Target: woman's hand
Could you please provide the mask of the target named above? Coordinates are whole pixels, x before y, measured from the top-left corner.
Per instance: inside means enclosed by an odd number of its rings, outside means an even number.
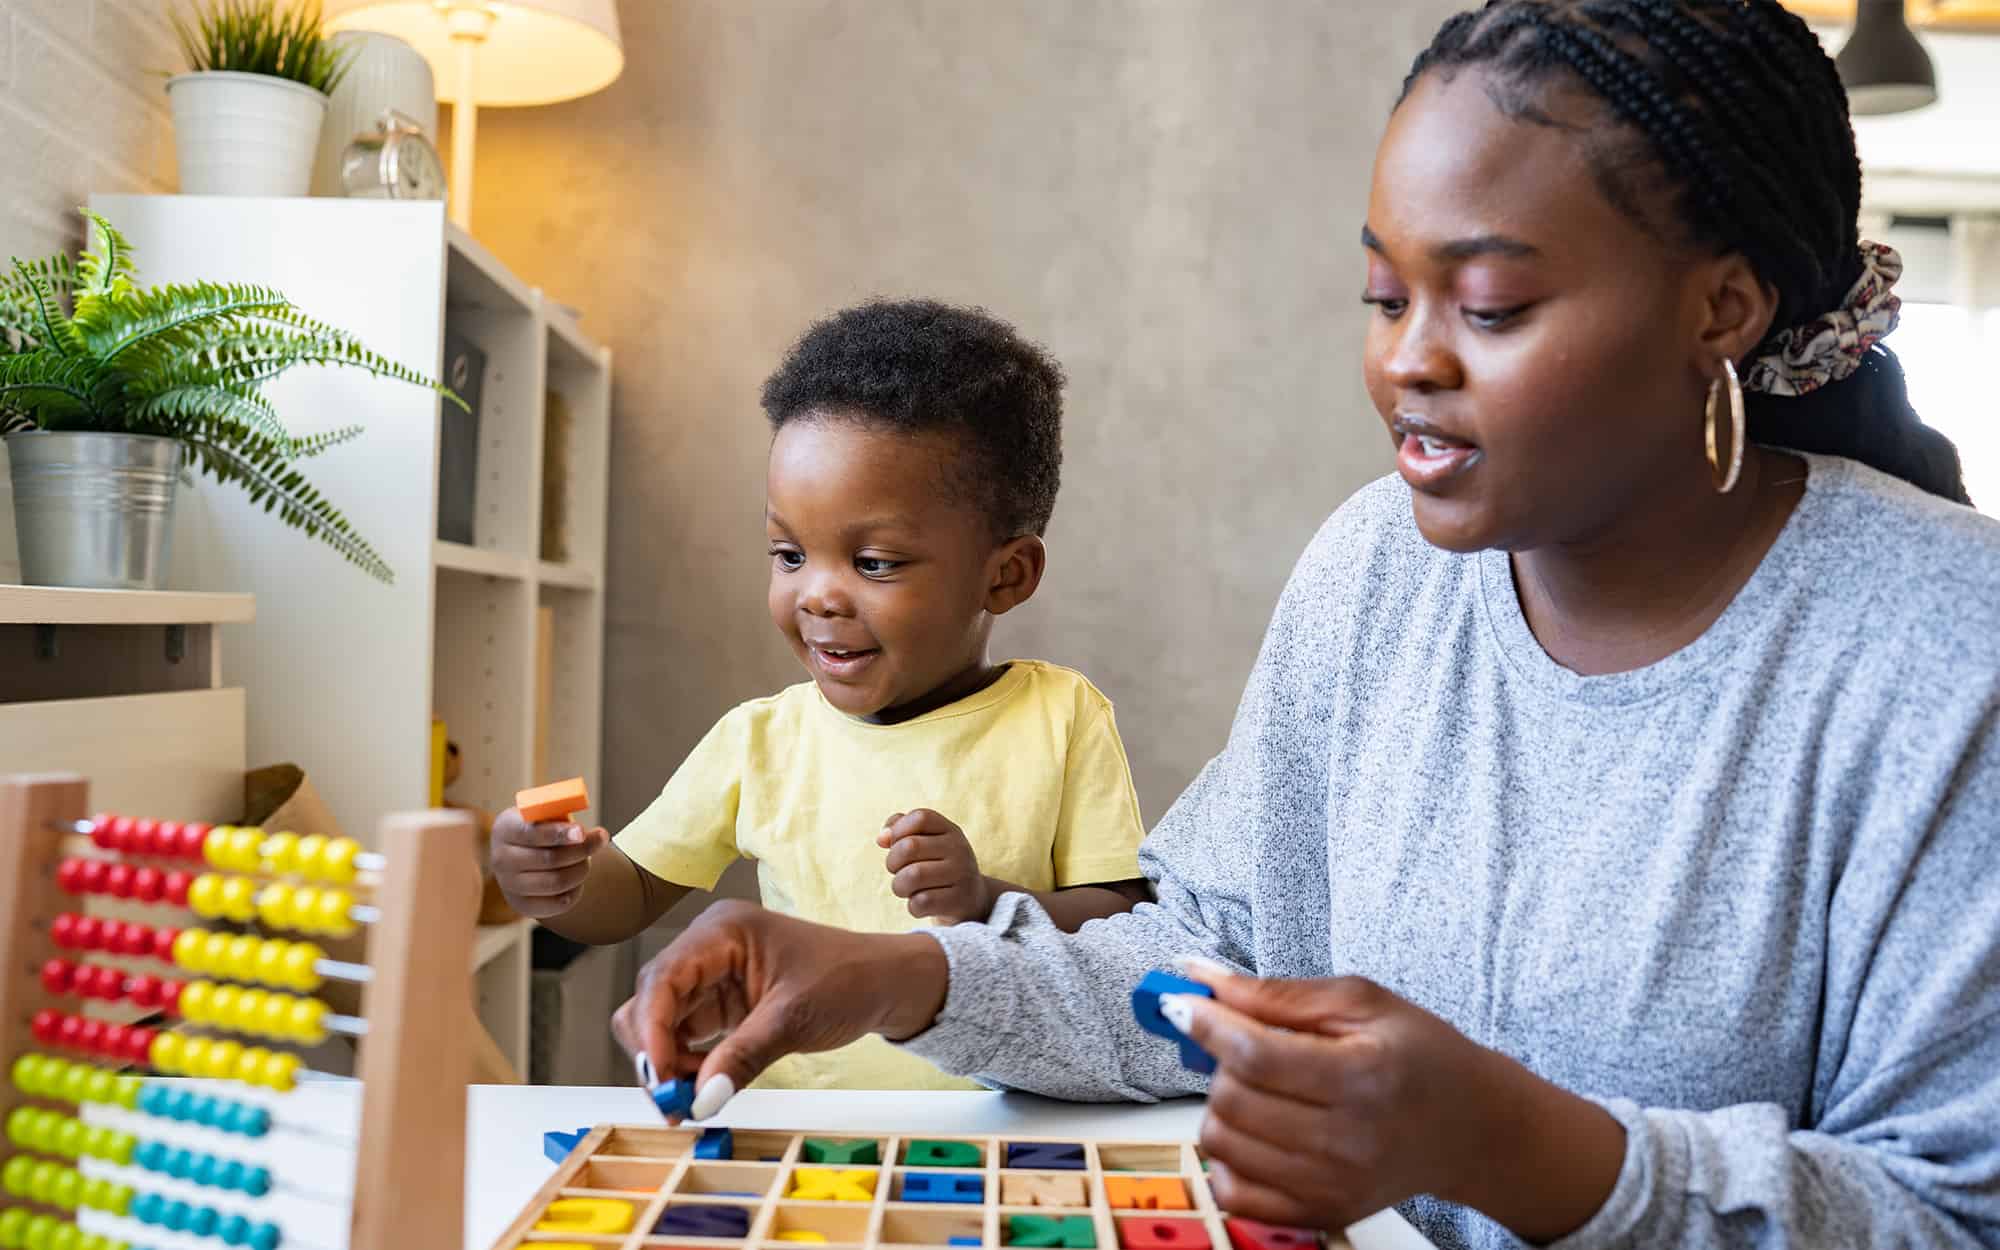
[[[885,867],[892,877],[892,891],[907,900],[909,913],[916,918],[936,918],[949,923],[987,920],[999,891],[980,871],[976,854],[960,827],[937,812],[922,808],[890,817],[878,838],[878,845],[888,849]]]
[[[1237,976],[1216,966],[1195,963],[1184,971],[1214,989],[1214,1001],[1194,995],[1166,996],[1161,1007],[1169,1019],[1212,1054],[1217,1064],[1201,1135],[1217,1203],[1233,1214],[1284,1225],[1337,1230],[1416,1194],[1427,1193],[1480,1210],[1528,1240],[1550,1241],[1581,1226],[1608,1197],[1623,1161],[1624,1130],[1607,1112],[1536,1077],[1509,1058],[1474,1043],[1436,1016],[1363,979],[1283,981]]]
[[[948,968],[941,946],[922,934],[859,934],[790,918],[739,900],[716,902],[640,972],[636,995],[616,1011],[612,1032],[629,1052],[645,1052],[661,1079],[698,1073],[692,1118],[707,1119],[768,1066],[788,1053],[831,1050],[877,1031],[897,1040],[925,1030],[941,1009],[948,984]],[[712,1049],[697,1051],[694,1046],[719,1037]]]

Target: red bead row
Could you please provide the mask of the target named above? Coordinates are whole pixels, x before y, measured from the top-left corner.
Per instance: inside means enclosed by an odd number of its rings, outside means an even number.
[[[122,1025],[48,1009],[35,1013],[31,1023],[32,1034],[38,1042],[126,1062],[147,1063],[158,1031],[150,1028]]]
[[[169,927],[158,927],[66,912],[55,917],[50,926],[50,936],[55,945],[65,950],[96,951],[132,957],[150,958],[171,963],[173,946],[181,930]]]
[[[92,819],[91,841],[100,849],[133,855],[180,859],[199,862],[203,860],[203,844],[212,826],[204,823],[165,821],[132,818],[103,813]]]
[[[194,875],[179,869],[165,871],[149,866],[136,867],[128,863],[84,858],[66,858],[57,866],[56,885],[70,895],[106,895],[148,903],[166,902],[185,907]]]
[[[133,975],[112,966],[75,963],[59,958],[48,960],[41,969],[40,978],[43,988],[52,995],[74,994],[79,997],[111,1002],[128,999],[140,1007],[177,1012],[182,982],[143,974]]]

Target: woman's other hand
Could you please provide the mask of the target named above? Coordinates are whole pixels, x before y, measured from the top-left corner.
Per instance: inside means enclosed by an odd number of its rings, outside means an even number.
[[[1200,1141],[1212,1164],[1210,1179],[1218,1204],[1233,1214],[1278,1224],[1337,1230],[1414,1195],[1427,1193],[1480,1210],[1530,1241],[1550,1241],[1580,1227],[1608,1197],[1624,1158],[1624,1130],[1604,1109],[1542,1080],[1508,1057],[1474,1043],[1443,1020],[1366,979],[1262,980],[1196,962],[1183,970],[1215,991],[1213,1001],[1196,995],[1166,995],[1161,1010],[1217,1061]]]

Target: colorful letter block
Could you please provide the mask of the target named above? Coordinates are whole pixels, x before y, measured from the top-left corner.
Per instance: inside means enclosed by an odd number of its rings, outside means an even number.
[[[586,1126],[573,1132],[553,1131],[546,1132],[543,1136],[543,1149],[545,1156],[551,1163],[561,1164],[583,1139],[588,1136],[591,1130]]]
[[[1118,1233],[1123,1250],[1210,1250],[1211,1243],[1201,1222],[1194,1219],[1129,1219],[1118,1222]]]
[[[901,1200],[908,1202],[954,1203],[980,1203],[984,1200],[983,1176],[945,1173],[927,1173],[909,1172],[903,1174]]]
[[[867,1170],[847,1170],[838,1172],[827,1169],[799,1168],[793,1174],[793,1188],[787,1196],[794,1199],[853,1202],[869,1202],[873,1198],[877,1173]]]
[[[802,1156],[808,1163],[852,1166],[872,1166],[880,1163],[879,1144],[874,1140],[856,1141],[840,1141],[807,1137],[802,1144]]]
[[[703,1130],[695,1143],[693,1153],[695,1158],[714,1160],[727,1160],[733,1158],[733,1138],[730,1129],[717,1127]]]
[[[1050,1170],[1081,1170],[1085,1168],[1085,1151],[1080,1143],[1030,1143],[1009,1143],[1006,1148],[1006,1167],[1011,1168]]]
[[[563,1198],[550,1203],[534,1226],[534,1230],[576,1234],[623,1234],[630,1231],[635,1218],[633,1203],[615,1200],[594,1198]]]
[[[1239,1218],[1225,1219],[1225,1229],[1235,1250],[1312,1250],[1319,1245],[1320,1236],[1315,1230],[1273,1225]]]
[[[1021,1247],[1059,1248],[1063,1250],[1096,1250],[1096,1239],[1093,1224],[1089,1216],[1054,1217],[1031,1215],[1009,1215],[1007,1219],[1006,1245]]]
[[[1169,1177],[1141,1178],[1106,1176],[1104,1182],[1108,1205],[1115,1209],[1168,1210],[1191,1210],[1192,1206],[1185,1186],[1179,1179]]]
[[[1131,1000],[1135,1018],[1145,1031],[1176,1042],[1179,1046],[1181,1062],[1186,1068],[1199,1073],[1212,1074],[1215,1070],[1213,1057],[1169,1023],[1159,1010],[1159,998],[1165,994],[1192,994],[1213,998],[1213,993],[1207,986],[1157,969],[1147,973],[1132,993]]]
[[[918,1139],[910,1142],[905,1152],[905,1163],[911,1166],[957,1168],[977,1167],[981,1165],[980,1149],[975,1145],[967,1142],[926,1140]]]
[[[1017,1206],[1084,1207],[1088,1205],[1083,1177],[1074,1175],[1046,1176],[1002,1174],[1002,1204]]]
[[[700,1237],[741,1239],[748,1236],[751,1214],[748,1208],[720,1205],[683,1205],[668,1207],[655,1225],[654,1232],[660,1234]]]

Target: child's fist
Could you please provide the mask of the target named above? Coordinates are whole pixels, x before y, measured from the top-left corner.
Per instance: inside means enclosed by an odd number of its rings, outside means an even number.
[[[588,874],[590,856],[609,841],[608,831],[601,827],[586,829],[566,820],[529,824],[516,808],[509,808],[497,817],[492,830],[490,863],[495,877],[510,905],[524,917],[545,918],[562,914],[576,902]]]
[[[980,873],[976,855],[960,828],[933,810],[918,809],[891,817],[878,837],[878,844],[888,849],[886,869],[892,876],[892,889],[897,896],[906,899],[912,917],[939,919],[947,923],[987,920],[997,893],[991,881]]]

